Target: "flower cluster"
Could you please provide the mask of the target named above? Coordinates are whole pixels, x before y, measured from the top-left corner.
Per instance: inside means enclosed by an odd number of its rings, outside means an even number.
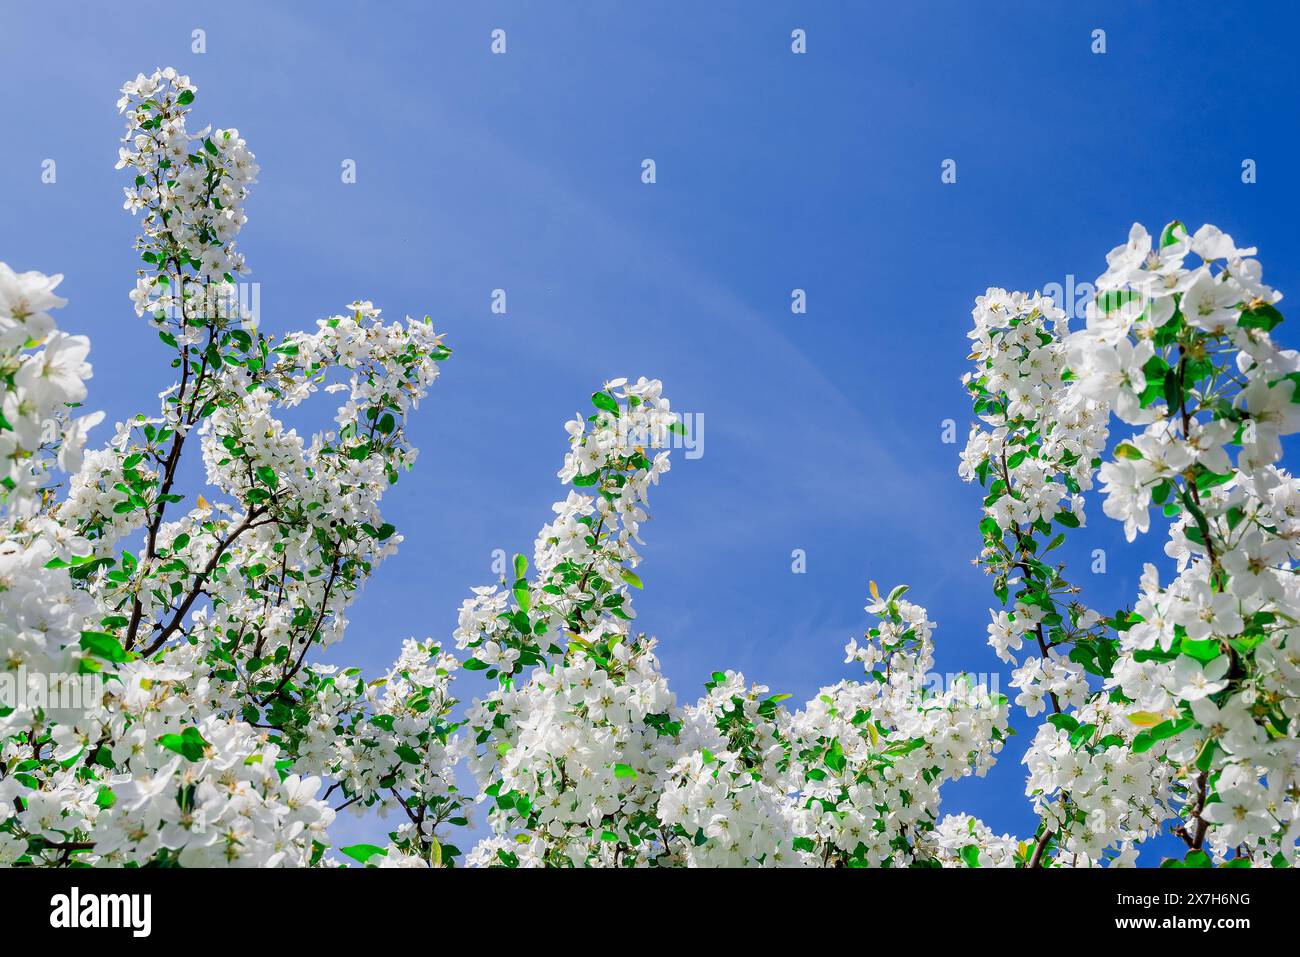
[[[1039,865],[1048,848],[1063,846],[1062,831],[1081,814],[1073,789],[1060,788],[1042,769],[1061,730],[1087,756],[1095,726],[1071,713],[1086,704],[1115,654],[1105,619],[1075,599],[1079,589],[1064,578],[1064,566],[1052,564],[1049,553],[1061,545],[1067,531],[1085,524],[1085,493],[1093,487],[1095,469],[1107,442],[1112,394],[1079,388],[1068,365],[1069,319],[1049,298],[990,288],[973,309],[972,354],[975,370],[964,378],[980,423],[973,427],[959,467],[961,478],[984,485],[981,564],[994,580],[994,593],[1003,607],[990,612],[989,643],[1001,661],[1016,665],[1010,682],[1018,692],[1015,702],[1031,717],[1050,712],[1025,760],[1033,770],[1028,788],[1041,822],[1032,845],[1018,846],[1014,856],[994,855],[1004,863]],[[1082,736],[1071,737],[1082,726]]]
[[[1277,346],[1271,335],[1282,319],[1255,255],[1209,224],[1192,233],[1176,221],[1154,237],[1138,224],[1109,255],[1082,330],[1074,331],[1040,298],[991,290],[975,307],[977,372],[966,380],[992,433],[977,429],[963,458],[962,475],[987,483],[984,560],[1004,604],[1016,588],[1014,608],[994,612],[989,641],[1005,661],[1036,642],[1040,655],[1027,660],[1012,680],[1030,717],[1051,707],[1026,757],[1029,792],[1041,821],[1026,863],[1082,866],[1132,863],[1141,842],[1168,827],[1187,844],[1186,864],[1270,865],[1293,861],[1299,829],[1295,794],[1300,781],[1300,745],[1292,728],[1297,696],[1294,624],[1300,618],[1295,563],[1297,481],[1279,467],[1282,436],[1300,430],[1300,406],[1294,400],[1300,356]],[[1078,592],[1041,558],[1062,539],[1043,545],[1053,522],[1071,528],[1081,525],[1081,499],[1096,477],[1107,516],[1123,523],[1129,542],[1149,531],[1156,507],[1170,520],[1165,554],[1174,562],[1172,581],[1162,586],[1158,567],[1147,564],[1134,610],[1106,618],[1065,597]],[[1034,514],[1042,489],[1022,468],[1035,459],[1075,497],[1068,512]],[[1138,430],[1105,451],[1110,414]],[[1026,405],[1019,382],[1044,380],[1049,385]],[[1052,453],[1045,448],[1054,435],[1063,439]],[[1008,495],[1025,501],[997,509]]]
[[[925,855],[945,867],[1013,867],[1024,857],[1025,847],[1009,834],[997,835],[981,821],[967,814],[947,815],[924,838]]]
[[[666,452],[650,461],[644,448],[622,442],[622,422],[653,404],[664,436],[674,425],[657,381],[613,382],[592,398],[597,413],[569,425],[572,446],[560,476],[579,486],[598,484],[599,499],[572,490],[539,535],[532,581],[523,555],[515,558],[515,582],[507,589],[481,588],[463,604],[456,639],[475,656],[466,665],[496,679],[498,687],[474,705],[467,719],[479,746],[472,763],[494,833],[469,854],[469,863],[482,866],[860,866],[942,861],[927,835],[935,828],[941,784],[989,768],[1006,732],[1006,700],[970,683],[939,690],[930,688],[933,625],[922,608],[901,600],[902,588],[868,607],[883,619],[863,646],[851,642],[848,660],[863,662],[869,680],[839,682],[792,715],[781,703],[787,698],[730,671],[714,673],[696,705],[680,707],[658,668],[653,640],[629,630],[632,611],[626,584],[641,585],[629,566],[639,559],[629,543],[644,515],[645,487],[667,468]]]
[[[402,809],[407,818],[374,853],[390,862],[444,863],[436,828],[449,820],[465,824],[452,770],[460,754],[448,684],[457,662],[431,643],[409,642],[391,672],[377,682],[311,665],[310,655],[343,635],[347,608],[378,563],[402,540],[379,510],[382,495],[417,458],[404,426],[450,353],[426,320],[387,324],[369,301],[277,342],[261,333],[238,306],[233,277],[246,269],[234,243],[257,164],[235,131],[187,131],[194,86],[167,69],[126,84],[121,105],[129,120],[120,162],[136,174],[125,205],[142,216],[141,275],[132,298],[156,329],[180,378],[161,394],[161,410],[120,423],[108,445],[80,457],[80,434],[92,419],[68,423],[65,412],[38,446],[27,437],[32,423],[83,400],[87,343],[55,333],[47,310],[60,304],[53,279],[0,267],[7,396],[0,437],[16,468],[7,482],[0,562],[0,678],[95,680],[76,703],[22,694],[0,708],[0,859],[20,863],[308,865],[331,862],[327,827],[341,807]],[[320,390],[345,393],[330,428],[301,436],[279,418]],[[206,486],[184,490],[181,458],[198,444],[206,469]],[[66,496],[34,493],[54,461],[74,471]]]
[[[844,650],[862,673],[823,688],[800,708],[733,670],[714,671],[695,703],[680,704],[660,670],[655,639],[632,627],[650,489],[668,472],[670,435],[684,430],[657,380],[610,380],[566,428],[565,497],[499,585],[476,588],[460,609],[452,651],[432,639],[406,641],[394,666],[376,680],[313,659],[346,634],[350,603],[403,538],[383,517],[382,496],[417,459],[405,428],[450,353],[427,321],[387,322],[368,300],[276,341],[242,306],[235,278],[247,269],[235,244],[258,165],[236,130],[188,130],[194,85],[171,69],[128,82],[120,105],[129,122],[119,165],[133,172],[125,207],[141,215],[140,270],[131,298],[165,347],[178,381],[161,392],[158,412],[121,422],[105,445],[84,453],[88,340],[55,329],[58,276],[0,270],[0,865],[340,866],[328,830],[339,811],[396,819],[383,842],[336,849],[349,860],[380,867],[499,866],[1087,867],[1133,865],[1143,843],[1169,829],[1188,846],[1177,866],[1289,866],[1300,838],[1300,482],[1281,467],[1282,437],[1300,430],[1300,356],[1273,341],[1282,317],[1254,254],[1212,226],[1133,231],[1112,253],[1080,330],[1047,297],[991,289],[976,301],[968,389],[976,416],[958,473],[983,488],[979,564],[993,581],[988,643],[1013,672],[1016,705],[1041,722],[1025,757],[1027,794],[1039,824],[1023,841],[964,814],[940,816],[943,785],[990,769],[1009,734],[1007,699],[966,677],[935,683],[934,621],[898,587],[866,606],[877,622]],[[1165,569],[1147,564],[1133,608],[1108,617],[1086,606],[1051,554],[1085,519],[1085,498],[1095,490],[1131,543],[1166,518]],[[464,853],[453,841],[480,803],[491,834]],[[486,690],[462,710],[451,682],[463,669],[487,681]],[[306,425],[317,392],[340,395],[331,422]],[[183,456],[197,447],[205,470],[200,488],[186,487]],[[463,792],[462,762],[476,779],[476,795]],[[1111,415],[1133,432],[1112,443]]]
[[[813,853],[822,864],[845,866],[904,866],[935,863],[938,859],[929,835],[938,821],[941,785],[973,773],[982,776],[993,764],[1008,731],[1006,698],[964,677],[947,688],[932,688],[934,624],[924,609],[901,598],[907,589],[901,586],[882,599],[872,583],[873,601],[866,610],[881,619],[867,634],[864,646],[852,641],[846,649],[848,660],[862,662],[868,681],[844,681],[825,689],[791,720],[792,755],[797,766],[795,776],[805,812],[799,846]]]
[[[1100,469],[1107,515],[1123,521],[1130,540],[1150,528],[1149,514],[1157,505],[1170,520],[1166,553],[1176,563],[1172,580],[1161,586],[1159,569],[1148,565],[1135,609],[1118,626],[1118,656],[1105,684],[1136,731],[1130,751],[1159,762],[1178,812],[1174,831],[1188,844],[1190,858],[1259,865],[1293,860],[1300,829],[1300,741],[1296,734],[1296,624],[1300,613],[1294,509],[1300,485],[1277,465],[1282,455],[1280,437],[1300,430],[1300,406],[1295,400],[1300,354],[1278,347],[1271,334],[1283,318],[1274,305],[1282,296],[1264,284],[1254,248],[1238,248],[1230,237],[1209,224],[1192,233],[1175,221],[1156,238],[1135,224],[1125,245],[1112,250],[1087,327],[1067,340],[1078,392],[1096,395],[1099,370],[1140,362],[1140,373],[1111,379],[1117,417],[1141,430],[1120,442]]]
[[[1020,691],[1016,701],[1032,717],[1049,706],[1055,711],[1082,704],[1088,692],[1084,665],[1057,650],[1064,643],[1084,641],[1100,616],[1067,599],[1076,591],[1046,556],[1065,539],[1054,527],[1077,528],[1085,522],[1083,493],[1091,488],[1094,463],[1107,438],[1107,405],[1094,399],[1080,400],[1068,390],[1062,338],[1068,333],[1068,318],[1050,299],[991,289],[975,303],[972,356],[977,370],[964,378],[982,425],[973,426],[958,472],[968,481],[977,480],[987,488],[981,529],[985,544],[979,560],[994,578],[994,591],[1005,606],[1012,588],[1017,589],[1011,609],[994,611],[988,629],[991,645],[1003,662],[1018,663],[1011,684]],[[1018,657],[1027,643],[1031,653]]]
[[[455,641],[473,654],[465,667],[497,680],[497,687],[471,709],[467,719],[480,747],[471,764],[481,787],[481,797],[495,803],[488,817],[498,836],[481,843],[469,858],[474,864],[643,863],[657,853],[656,778],[670,767],[682,728],[674,719],[675,701],[658,669],[653,640],[629,630],[634,614],[629,588],[643,584],[634,571],[649,488],[669,469],[668,451],[656,451],[676,421],[659,382],[642,379],[632,384],[618,379],[593,395],[594,414],[569,423],[570,448],[559,477],[574,486],[537,536],[530,582],[526,557],[517,555],[510,589],[480,588],[462,605]],[[625,424],[628,419],[639,421],[634,435]]]
[[[102,420],[101,412],[74,418],[71,413],[87,396],[85,381],[91,377],[91,366],[86,360],[91,345],[85,336],[71,336],[58,330],[49,310],[65,305],[67,301],[52,292],[64,278],[32,271],[16,273],[5,263],[0,261],[0,405],[0,508],[8,515],[31,515],[36,508],[52,469],[75,472],[80,468],[87,430]]]
[[[236,130],[187,130],[186,116],[197,91],[189,78],[168,67],[125,84],[117,107],[129,118],[116,168],[128,168],[136,175],[131,186],[125,188],[124,209],[142,214],[142,234],[136,244],[144,262],[155,270],[144,270],[131,295],[138,316],[150,315],[161,335],[199,343],[209,325],[224,326],[244,319],[233,286],[233,276],[248,272],[242,255],[236,249],[236,237],[246,221],[243,205],[260,169]]]
[[[469,823],[468,808],[459,791],[454,770],[467,751],[452,714],[457,702],[449,690],[459,662],[431,641],[406,640],[398,660],[386,676],[367,683],[357,668],[311,667],[300,699],[305,718],[284,723],[290,730],[289,748],[299,772],[309,769],[333,782],[326,795],[339,793],[340,806],[358,814],[376,808],[382,816],[400,809],[397,828],[390,832],[387,846],[359,845],[342,850],[352,858],[373,866],[450,866],[461,850],[440,838],[439,827],[463,827]]]

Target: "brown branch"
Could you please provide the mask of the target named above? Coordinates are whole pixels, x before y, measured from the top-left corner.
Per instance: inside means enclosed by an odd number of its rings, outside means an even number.
[[[281,694],[288,683],[300,670],[316,636],[319,632],[328,609],[328,603],[339,572],[339,559],[337,555],[333,561],[329,578],[322,597],[320,609],[312,629],[306,634],[302,650],[295,664],[283,676],[274,689],[261,700],[260,704],[264,706],[273,698]]]
[[[203,585],[216,569],[222,556],[240,535],[248,529],[271,523],[265,522],[255,525],[253,520],[265,513],[254,506],[230,535],[219,543],[204,568],[195,579],[190,591],[177,609],[170,622],[165,625],[159,623],[155,625],[155,630],[159,632],[158,637],[141,653],[146,657],[157,651],[181,626],[191,607],[203,591]]]

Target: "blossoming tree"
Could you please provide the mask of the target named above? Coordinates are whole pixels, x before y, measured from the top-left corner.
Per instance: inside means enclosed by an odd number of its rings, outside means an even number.
[[[247,270],[235,245],[256,163],[236,131],[187,128],[195,87],[169,68],[126,84],[120,104],[128,126],[118,165],[133,174],[124,205],[142,218],[140,275],[131,298],[169,353],[178,381],[162,393],[159,412],[123,422],[105,447],[82,455],[84,432],[99,416],[71,417],[86,393],[88,341],[56,331],[48,311],[65,303],[52,292],[61,278],[0,268],[0,331],[6,388],[0,432],[5,467],[0,555],[0,663],[20,685],[0,715],[0,861],[30,863],[297,865],[323,861],[329,824],[340,806],[391,804],[409,818],[391,837],[395,855],[430,857],[433,828],[459,806],[448,763],[451,658],[432,643],[408,643],[392,670],[378,681],[309,664],[311,654],[342,636],[347,606],[375,567],[401,540],[378,509],[383,493],[416,459],[403,427],[449,353],[427,322],[384,323],[365,301],[278,343],[261,334],[240,307],[235,277]],[[275,417],[322,390],[343,393],[333,429],[304,438]],[[40,678],[94,676],[96,695],[76,710],[54,708]],[[202,456],[210,500],[180,487],[185,454]],[[51,482],[56,465],[73,473],[61,495]]]
[[[980,556],[998,602],[987,631],[995,655],[1014,666],[1015,706],[1042,720],[1025,761],[1037,829],[1019,840],[964,814],[940,816],[942,785],[990,769],[1008,733],[1008,700],[971,681],[934,682],[934,623],[901,585],[884,596],[871,584],[871,626],[845,650],[857,674],[824,688],[799,710],[733,671],[714,672],[695,703],[680,704],[659,669],[653,638],[635,628],[642,523],[681,424],[657,380],[611,380],[592,396],[593,412],[572,421],[560,478],[568,490],[509,580],[473,590],[452,637],[459,657],[432,640],[406,642],[394,667],[376,679],[316,663],[314,652],[343,638],[348,603],[401,537],[379,510],[384,491],[416,460],[403,426],[450,353],[425,320],[386,324],[368,301],[276,342],[240,306],[242,204],[258,167],[236,130],[189,130],[190,80],[164,69],[124,87],[126,206],[142,218],[135,311],[155,328],[177,377],[155,414],[122,422],[106,446],[85,452],[88,340],[55,329],[58,277],[0,267],[0,454],[0,675],[15,690],[0,710],[0,864],[333,865],[347,858],[373,866],[1057,866],[1132,865],[1144,841],[1170,830],[1188,845],[1178,865],[1289,865],[1300,837],[1300,687],[1299,484],[1280,467],[1280,436],[1300,429],[1300,358],[1271,339],[1281,317],[1250,250],[1208,225],[1191,234],[1177,222],[1154,238],[1138,225],[1114,252],[1078,332],[1049,298],[990,289],[975,306],[969,388],[976,417],[959,474],[985,487]],[[1050,553],[1085,520],[1085,496],[1099,479],[1104,511],[1135,541],[1158,507],[1168,520],[1167,572],[1148,564],[1134,608],[1108,617],[1088,608]],[[343,810],[394,815],[399,825],[376,843],[330,849],[329,824]],[[281,420],[320,391],[342,394],[332,428],[305,437]],[[480,672],[487,689],[463,708],[452,694],[456,671]],[[185,488],[184,453],[202,457],[206,483]],[[88,682],[94,693],[74,707],[55,691]],[[1138,431],[1111,442],[1111,418]]]
[[[1188,847],[1184,865],[1290,865],[1300,833],[1297,735],[1300,595],[1295,574],[1298,482],[1280,467],[1280,436],[1300,430],[1300,354],[1279,348],[1270,334],[1283,319],[1254,254],[1211,225],[1190,233],[1176,221],[1154,238],[1138,224],[1111,254],[1082,330],[1070,333],[1064,316],[1049,300],[991,289],[975,308],[975,372],[966,379],[985,427],[975,428],[963,457],[962,475],[986,485],[983,561],[1002,605],[989,628],[990,643],[1007,662],[1028,646],[1012,681],[1029,716],[1048,710],[1027,757],[1029,793],[1041,818],[1028,860],[1032,864],[1131,863],[1141,841],[1169,827]],[[1078,527],[1094,476],[1101,480],[1105,515],[1123,522],[1128,541],[1148,532],[1155,508],[1170,520],[1164,552],[1174,565],[1166,585],[1157,565],[1147,563],[1134,609],[1107,619],[1073,600],[1078,591],[1046,557],[1066,529]],[[1110,418],[1140,430],[1106,448]]]

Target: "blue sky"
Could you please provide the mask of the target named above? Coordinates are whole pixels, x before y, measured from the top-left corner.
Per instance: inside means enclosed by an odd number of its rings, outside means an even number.
[[[694,698],[710,670],[728,667],[801,698],[848,674],[840,648],[864,627],[867,581],[907,582],[938,623],[939,670],[997,671],[985,634],[991,592],[976,567],[979,492],[956,478],[957,446],[940,442],[942,420],[955,419],[962,442],[971,414],[960,381],[972,300],[990,284],[1020,289],[1095,278],[1131,223],[1212,222],[1259,250],[1271,284],[1296,289],[1295,97],[1294,10],[1204,3],[979,4],[587,3],[243,3],[140,11],[2,0],[0,98],[11,124],[0,162],[0,257],[16,268],[66,273],[61,326],[93,337],[91,405],[118,419],[153,407],[168,378],[160,345],[131,309],[134,221],[121,207],[116,90],[127,77],[170,63],[198,83],[197,121],[240,129],[262,166],[242,238],[269,332],[306,328],[360,296],[394,316],[430,314],[456,352],[412,427],[423,457],[385,504],[407,541],[355,604],[344,658],[380,670],[407,636],[448,636],[469,586],[491,581],[492,550],[526,551],[556,497],[566,421],[607,377],[660,377],[676,408],[705,416],[705,456],[678,462],[651,502],[639,624],[661,638],[661,659],[680,697]],[[1090,602],[1108,612],[1131,601],[1141,561],[1162,558],[1158,533],[1125,555],[1122,532],[1092,505],[1093,524],[1062,550]],[[1024,834],[1033,826],[1019,760],[1034,725],[1020,717],[1021,731],[988,779],[948,788],[944,808],[978,813],[997,829]],[[1092,548],[1108,550],[1107,575],[1086,571]],[[490,54],[489,32],[506,29],[507,54]],[[807,54],[790,53],[791,29],[807,30]],[[807,290],[807,314],[790,313],[791,289]],[[957,184],[940,183],[942,160],[957,160]],[[807,551],[807,574],[790,573],[794,548]],[[509,297],[504,317],[488,309],[496,287]],[[641,183],[642,159],[656,160],[657,183]],[[1241,183],[1242,160],[1257,162],[1258,183]],[[206,30],[207,53],[191,53],[193,29]],[[1106,54],[1090,52],[1094,28],[1106,30]],[[41,161],[53,158],[58,182],[41,183]],[[343,160],[356,161],[357,183],[341,183]]]

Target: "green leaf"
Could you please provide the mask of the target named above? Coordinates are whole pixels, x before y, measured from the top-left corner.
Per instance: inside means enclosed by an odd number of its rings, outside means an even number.
[[[526,575],[528,564],[526,557],[521,554],[516,554],[513,559],[513,563],[516,579],[523,579]]]
[[[181,92],[177,98],[178,105],[185,106],[194,102],[195,94],[193,90],[186,89]]]
[[[182,734],[169,734],[161,736],[158,740],[160,746],[181,755],[190,761],[197,761],[202,759],[206,750],[210,745],[195,727],[190,727],[183,730]]]
[[[1162,740],[1176,736],[1195,726],[1197,722],[1192,718],[1182,718],[1164,722],[1149,731],[1154,740]]]
[[[638,775],[635,769],[626,764],[616,763],[614,767],[616,778],[621,778],[636,779]]]
[[[1079,723],[1077,719],[1071,715],[1063,713],[1048,715],[1048,721],[1059,730],[1072,733],[1078,729]]]
[[[1060,524],[1068,528],[1076,528],[1080,527],[1080,520],[1071,512],[1062,511],[1055,516],[1055,520]]]
[[[1154,747],[1157,742],[1173,737],[1195,726],[1196,722],[1191,717],[1166,721],[1146,731],[1139,733],[1133,740],[1132,749],[1134,753],[1144,753]]]
[[[1141,451],[1131,444],[1125,443],[1121,443],[1115,448],[1114,453],[1117,458],[1121,458],[1133,460],[1140,460],[1144,457]]]
[[[375,845],[363,843],[340,848],[340,852],[364,864],[371,858],[375,856],[386,856],[386,850]]]
[[[1179,651],[1203,663],[1211,662],[1222,653],[1222,647],[1219,642],[1211,639],[1195,640],[1183,636],[1180,642]]]
[[[979,847],[974,844],[969,844],[962,847],[960,854],[962,859],[969,868],[976,868],[980,867],[979,856]]]
[[[616,400],[606,392],[597,392],[592,395],[593,405],[616,416],[620,416],[620,408]]]
[[[1089,723],[1087,724],[1082,724],[1070,735],[1070,743],[1073,748],[1077,749],[1081,747],[1089,741],[1096,731],[1096,725]]]
[[[1199,472],[1196,477],[1195,483],[1198,490],[1203,491],[1228,483],[1236,478],[1236,474],[1231,472],[1229,473],[1217,474],[1206,470]]]
[[[80,642],[81,648],[89,653],[105,660],[118,663],[128,660],[128,655],[117,638],[110,634],[92,631],[82,631]]]
[[[847,763],[842,746],[837,738],[832,740],[831,746],[824,759],[826,766],[837,773],[843,770]]]
[[[1103,313],[1108,313],[1137,298],[1139,294],[1131,289],[1117,289],[1102,292],[1097,295],[1096,300],[1097,305]]]
[[[1283,316],[1274,306],[1264,303],[1260,303],[1253,308],[1242,312],[1239,321],[1239,325],[1244,328],[1251,329],[1258,328],[1269,332],[1283,321]]]
[[[1195,762],[1196,769],[1208,773],[1212,765],[1216,753],[1220,748],[1218,741],[1210,740],[1202,747],[1199,755]]]
[[[1187,232],[1186,227],[1180,220],[1174,220],[1165,226],[1161,234],[1160,241],[1160,247],[1163,248],[1183,240],[1187,239]]]
[[[623,581],[632,586],[639,589],[643,589],[643,584],[641,579],[633,572],[629,569],[623,568],[620,573]]]
[[[1171,368],[1165,375],[1163,383],[1163,396],[1170,410],[1181,407],[1183,398],[1182,389],[1177,372]]]

